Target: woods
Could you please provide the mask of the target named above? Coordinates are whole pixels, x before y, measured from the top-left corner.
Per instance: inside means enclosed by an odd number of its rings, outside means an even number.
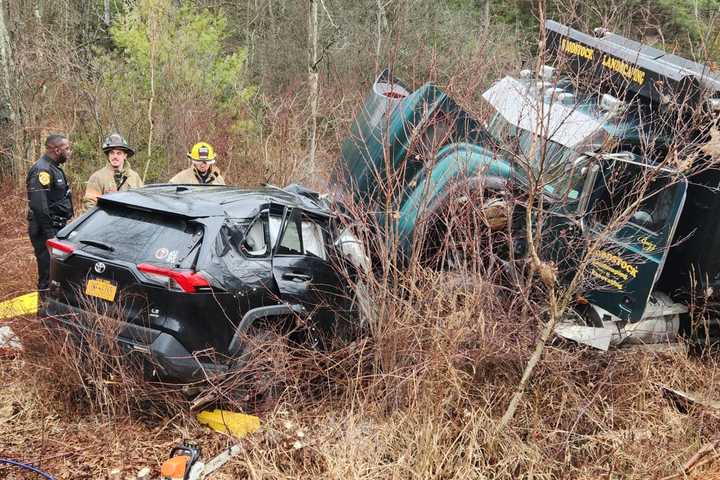
[[[229,161],[228,170],[252,182],[267,181],[281,183],[291,178],[304,180],[300,163],[318,164],[308,171],[324,171],[337,155],[337,147],[368,83],[382,66],[389,65],[414,83],[430,79],[449,84],[469,98],[498,71],[531,58],[537,26],[535,6],[529,2],[473,1],[432,2],[428,0],[281,2],[269,0],[239,2],[152,0],[127,1],[3,2],[0,19],[0,58],[3,99],[3,153],[0,165],[2,176],[19,178],[40,151],[40,139],[50,131],[65,131],[72,136],[77,152],[70,176],[80,182],[101,162],[97,147],[104,134],[117,128],[141,151],[135,161],[149,182],[163,180],[180,166],[187,146],[203,138],[218,146],[219,153]],[[623,31],[635,27],[623,21],[623,13],[632,12],[641,35],[687,52],[691,41],[698,56],[717,51],[717,39],[711,33],[717,14],[715,1],[658,4],[652,11],[625,3],[614,5],[548,5],[549,13]]]

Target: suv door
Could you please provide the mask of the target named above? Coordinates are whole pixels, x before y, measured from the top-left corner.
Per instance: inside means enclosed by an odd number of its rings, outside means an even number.
[[[281,234],[275,248],[272,262],[273,272],[282,300],[303,305],[310,313],[313,326],[317,326],[327,334],[333,333],[335,326],[335,312],[345,304],[346,295],[343,286],[346,282],[342,275],[332,266],[330,237],[327,218],[312,216],[298,208],[286,210],[282,224]]]

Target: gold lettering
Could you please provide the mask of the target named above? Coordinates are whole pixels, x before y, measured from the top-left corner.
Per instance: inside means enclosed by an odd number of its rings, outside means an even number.
[[[608,272],[627,281],[628,280],[628,276],[626,273],[616,269],[602,262],[598,261],[593,261],[592,264],[597,267],[599,267]]]
[[[566,52],[573,55],[580,56],[589,60],[593,60],[594,50],[580,43],[575,42],[562,37],[561,44],[561,49]]]
[[[637,268],[631,265],[623,259],[617,256],[605,251],[598,251],[596,255],[607,262],[608,262],[619,267],[630,275],[634,278],[636,278],[638,272]]]
[[[595,270],[591,270],[590,273],[597,278],[598,278],[603,281],[609,285],[614,287],[619,290],[623,289],[622,285],[618,282],[614,280],[607,277],[601,273]]]
[[[644,84],[646,73],[641,69],[626,63],[621,60],[604,54],[602,61],[603,67],[616,72],[628,79],[640,85]]]
[[[648,252],[652,252],[656,250],[657,247],[655,243],[654,243],[647,237],[640,237],[639,241],[644,250]]]

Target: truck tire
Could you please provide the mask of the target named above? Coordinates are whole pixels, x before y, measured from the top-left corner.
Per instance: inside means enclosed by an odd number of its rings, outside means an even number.
[[[448,194],[429,216],[425,238],[421,241],[422,261],[426,266],[441,270],[463,270],[492,269],[496,263],[498,251],[502,244],[503,232],[507,226],[509,211],[506,200],[497,194],[487,198],[482,191],[457,189]]]

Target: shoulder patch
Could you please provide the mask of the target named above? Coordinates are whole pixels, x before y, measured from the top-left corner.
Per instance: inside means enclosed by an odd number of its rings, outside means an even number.
[[[43,171],[38,174],[38,180],[40,184],[44,186],[48,186],[50,183],[50,176],[48,172]]]

